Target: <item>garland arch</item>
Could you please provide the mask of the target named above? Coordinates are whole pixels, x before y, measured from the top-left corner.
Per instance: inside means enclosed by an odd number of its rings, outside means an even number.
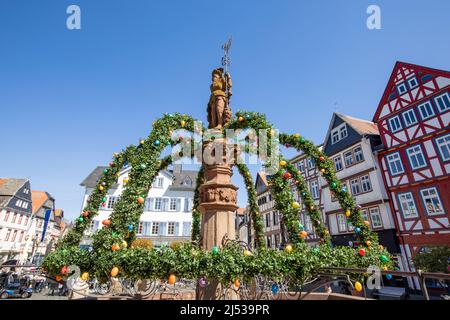
[[[183,129],[195,134],[193,117],[176,113],[165,115],[153,123],[153,129],[148,138],[141,140],[139,146],[130,146],[120,153],[116,153],[112,161],[99,180],[74,228],[60,241],[56,250],[46,257],[43,266],[49,274],[60,275],[66,265],[78,265],[82,271],[102,280],[118,276],[128,279],[167,279],[171,276],[193,279],[204,278],[217,279],[225,285],[238,279],[247,280],[260,276],[279,282],[283,277],[290,277],[302,282],[315,276],[321,268],[329,266],[363,268],[374,265],[387,269],[393,265],[389,254],[379,243],[376,236],[363,220],[360,209],[336,177],[333,164],[313,143],[298,135],[280,134],[278,143],[302,151],[308,156],[313,158],[323,177],[334,192],[342,208],[357,231],[360,244],[358,248],[331,247],[329,233],[299,171],[283,157],[278,158],[280,169],[270,177],[270,189],[274,197],[277,210],[282,213],[291,245],[285,247],[285,251],[265,249],[263,224],[256,198],[256,193],[248,167],[244,164],[237,164],[238,171],[243,178],[247,190],[249,208],[256,239],[254,250],[246,249],[235,243],[231,242],[212,252],[200,250],[198,244],[200,238],[199,187],[204,181],[202,166],[197,177],[194,197],[192,235],[193,243],[182,243],[172,247],[165,247],[158,249],[130,248],[129,244],[135,237],[135,227],[143,210],[144,201],[153,180],[160,170],[166,168],[172,161],[171,156],[158,160],[162,150],[167,146],[173,146],[184,142],[171,140],[172,130]],[[105,227],[94,234],[93,251],[81,250],[78,245],[88,224],[97,213],[100,206],[105,200],[106,192],[115,182],[126,162],[131,165],[128,182]],[[264,115],[258,113],[238,111],[224,129],[243,129],[266,130],[268,139],[273,135],[274,129],[267,121]],[[300,195],[318,235],[321,239],[319,246],[313,248],[306,245],[304,231],[299,219],[299,207],[290,191],[292,183]]]

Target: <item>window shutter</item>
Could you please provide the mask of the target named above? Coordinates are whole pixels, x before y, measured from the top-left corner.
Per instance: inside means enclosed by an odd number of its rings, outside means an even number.
[[[189,212],[189,198],[185,198],[184,201],[184,210],[185,212]]]
[[[148,206],[148,211],[153,211],[154,207],[154,199],[153,197],[149,197],[151,198],[147,198],[149,199]]]
[[[182,236],[189,236],[191,231],[191,222],[183,222],[183,231]]]
[[[160,222],[159,225],[159,231],[158,235],[161,236],[165,236],[167,234],[166,227],[167,226],[167,222]]]
[[[169,198],[163,198],[163,202],[162,211],[168,211]]]
[[[143,222],[142,229],[142,235],[149,235],[150,233],[150,224],[152,223],[148,222]]]
[[[175,222],[174,227],[174,236],[179,236],[179,222]]]
[[[179,198],[177,198],[176,203],[176,210],[178,213],[181,209],[181,199]]]

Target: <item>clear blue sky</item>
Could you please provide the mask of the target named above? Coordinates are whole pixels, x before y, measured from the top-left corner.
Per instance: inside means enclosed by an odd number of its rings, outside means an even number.
[[[220,45],[233,34],[231,74],[233,78],[233,108],[263,111],[281,131],[298,132],[318,143],[322,142],[336,103],[340,112],[367,119],[372,118],[395,61],[400,60],[450,70],[450,0],[417,1],[407,0],[383,1],[299,1],[186,1],[42,0],[38,1],[2,0],[0,4],[0,112],[1,122],[0,161],[0,177],[26,177],[31,179],[32,188],[46,190],[56,198],[57,206],[64,208],[69,218],[79,214],[83,192],[79,184],[92,169],[109,162],[112,153],[148,135],[152,121],[166,112],[183,112],[205,120],[205,110],[209,95],[210,71],[220,64]],[[382,29],[369,31],[366,26],[366,10],[369,4],[379,4],[382,15]],[[71,3],[81,7],[82,30],[67,30],[66,25],[66,9]],[[241,191],[240,202],[245,200]]]

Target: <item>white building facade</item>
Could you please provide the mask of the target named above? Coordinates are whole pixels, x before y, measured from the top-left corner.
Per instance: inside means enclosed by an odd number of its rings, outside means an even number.
[[[174,170],[163,170],[158,173],[149,191],[145,201],[143,214],[141,215],[139,224],[136,228],[136,236],[139,238],[145,238],[152,241],[155,247],[159,247],[163,245],[169,245],[174,242],[187,241],[191,240],[192,217],[193,201],[196,179],[198,171],[188,170],[182,170],[181,166],[174,166]],[[102,221],[108,218],[126,186],[125,182],[132,167],[128,167],[121,171],[116,184],[108,192],[106,196],[107,200],[104,206],[100,208],[98,214],[94,217],[90,228],[85,232],[85,236],[82,241],[81,245],[90,246],[92,243],[92,235],[98,230],[103,227]],[[105,167],[98,167],[80,184],[86,188],[82,208],[84,208],[89,197],[95,187],[98,180]]]

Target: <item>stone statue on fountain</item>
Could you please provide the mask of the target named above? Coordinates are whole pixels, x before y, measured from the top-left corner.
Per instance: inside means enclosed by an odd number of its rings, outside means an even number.
[[[212,75],[212,83],[210,86],[211,95],[208,103],[207,112],[207,116],[209,124],[209,129],[222,129],[223,127],[231,118],[230,98],[232,94],[231,91],[232,83],[231,78],[228,72],[224,72],[224,68],[218,68],[213,70]]]

